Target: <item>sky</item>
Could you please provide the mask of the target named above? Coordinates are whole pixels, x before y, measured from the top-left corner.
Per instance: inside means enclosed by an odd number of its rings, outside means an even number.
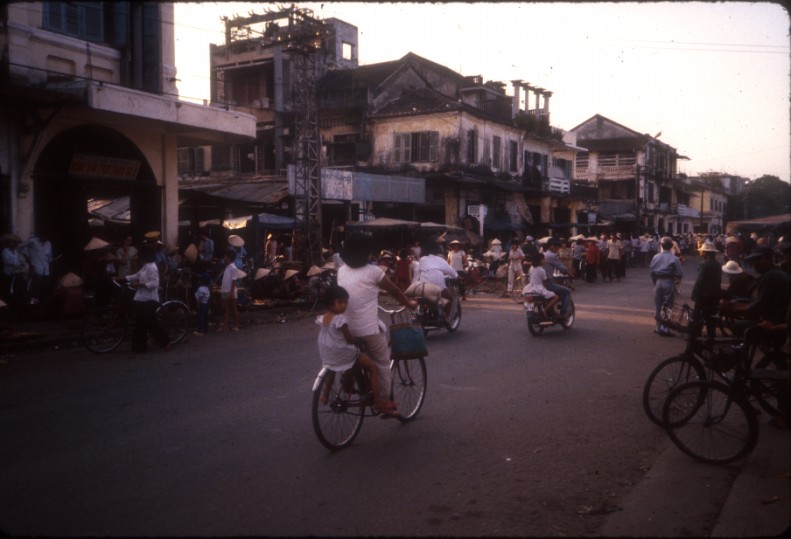
[[[506,81],[506,92],[512,94],[511,80],[520,79],[554,92],[550,100],[551,124],[568,131],[598,113],[643,134],[655,135],[691,159],[678,161],[679,172],[691,175],[712,171],[756,178],[768,173],[788,182],[791,176],[791,137],[789,15],[781,5],[767,2],[558,3],[374,3],[328,2],[296,4],[312,10],[318,18],[337,17],[358,27],[359,65],[395,60],[411,52],[467,75],[481,75],[485,80]],[[180,97],[187,100],[209,99],[209,43],[223,43],[225,30],[219,17],[263,12],[277,4],[233,2],[177,3],[175,6],[176,59]]]

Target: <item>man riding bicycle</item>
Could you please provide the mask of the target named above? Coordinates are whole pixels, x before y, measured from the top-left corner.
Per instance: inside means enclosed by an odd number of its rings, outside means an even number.
[[[433,239],[429,239],[421,245],[422,256],[419,261],[419,273],[418,280],[410,285],[405,292],[406,297],[421,296],[436,304],[443,298],[448,300],[446,305],[439,304],[443,310],[446,323],[451,323],[452,307],[456,299],[454,291],[446,286],[445,277],[458,278],[458,273],[442,257],[438,256],[439,246]]]
[[[562,275],[567,275],[567,270],[566,266],[559,258],[557,254],[560,246],[560,241],[554,238],[549,240],[545,257],[545,266],[547,269],[547,280],[546,289],[556,294],[561,300],[560,314],[562,318],[568,317],[569,311],[571,291],[569,288],[555,283],[553,279],[553,275],[555,270],[559,271]]]

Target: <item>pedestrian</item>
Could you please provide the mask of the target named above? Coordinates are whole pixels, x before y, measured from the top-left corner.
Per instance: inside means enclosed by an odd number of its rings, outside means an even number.
[[[447,258],[448,263],[457,273],[459,277],[458,280],[459,291],[461,300],[466,300],[466,288],[464,283],[465,271],[466,253],[461,248],[461,242],[454,240],[449,243],[451,249],[448,253]]]
[[[715,316],[722,294],[721,285],[722,269],[716,258],[718,250],[712,242],[705,242],[699,251],[704,260],[698,269],[698,274],[691,293],[691,298],[694,302],[694,316],[696,320],[703,318],[706,326],[708,340],[712,341],[715,336],[716,324]]]
[[[373,250],[373,245],[370,238],[361,234],[352,234],[345,239],[341,254],[345,265],[338,270],[337,285],[347,290],[349,297],[348,307],[345,312],[350,333],[363,341],[366,351],[374,362],[379,380],[380,394],[383,398],[390,394],[392,379],[390,368],[391,355],[387,337],[380,329],[378,311],[379,291],[383,289],[403,305],[413,309],[417,307],[417,302],[406,297],[393,282],[388,279],[379,267],[367,263]],[[389,401],[377,403],[380,410],[386,409],[391,413],[396,412],[396,403]]]
[[[118,275],[121,277],[125,277],[135,272],[139,256],[138,249],[132,245],[133,241],[132,236],[127,235],[124,240],[121,247],[116,250],[116,254],[118,261]]]
[[[208,333],[208,322],[209,304],[211,293],[209,287],[210,279],[208,274],[203,273],[198,276],[199,286],[195,293],[195,297],[197,304],[196,331],[195,335],[202,335]]]
[[[136,291],[133,299],[135,323],[132,338],[132,352],[137,353],[147,353],[147,346],[148,334],[150,333],[158,345],[165,351],[171,349],[170,339],[167,333],[158,323],[156,312],[160,305],[158,292],[160,281],[158,269],[155,263],[155,246],[149,245],[141,250],[140,258],[143,263],[142,268],[136,273],[123,277],[116,277],[116,279],[128,281]]]
[[[572,253],[572,259],[573,263],[572,268],[572,274],[575,279],[580,279],[584,277],[583,273],[584,267],[584,259],[586,255],[587,247],[586,249],[584,238],[578,236],[575,241]]]
[[[235,255],[234,262],[235,266],[240,270],[244,269],[245,260],[247,253],[244,247],[244,239],[239,236],[234,234],[229,236],[227,242],[228,240],[229,249],[234,251]]]
[[[607,266],[607,277],[611,283],[614,276],[620,283],[619,267],[621,256],[621,241],[615,236],[614,236],[607,241],[607,258],[606,262]]]
[[[612,276],[608,274],[609,268],[608,262],[609,250],[609,239],[608,234],[602,233],[598,241],[599,255],[599,271],[602,276],[602,282],[605,282],[609,277],[610,281]]]
[[[51,242],[47,239],[41,236],[33,235],[21,246],[25,248],[30,266],[30,278],[31,304],[39,303],[48,307],[52,288],[51,275],[51,266],[53,259]]]
[[[5,246],[2,250],[3,280],[2,295],[10,306],[17,306],[24,302],[26,298],[28,282],[29,265],[27,260],[19,247],[21,243],[21,238],[14,234],[6,234],[1,238],[2,242]]]
[[[616,238],[621,244],[621,249],[620,258],[617,276],[625,279],[626,273],[627,261],[630,257],[631,249],[631,243],[629,239],[623,236],[619,233],[617,233]]]
[[[70,272],[63,276],[60,280],[58,285],[52,292],[53,303],[60,314],[65,317],[70,318],[74,318],[82,316],[86,313],[86,308],[83,297],[83,291],[82,287],[83,281],[80,277],[75,274]]]
[[[648,234],[644,234],[644,235],[640,237],[640,267],[646,267],[649,260],[649,255],[651,238]]]
[[[408,288],[412,281],[412,258],[410,252],[407,248],[402,248],[398,254],[398,259],[396,262],[395,283],[402,292]]]
[[[585,260],[586,282],[591,283],[595,282],[599,258],[598,239],[593,236],[587,238],[588,245]]]
[[[223,308],[223,324],[218,331],[223,332],[227,331],[229,327],[229,318],[232,313],[234,325],[231,329],[235,332],[239,331],[239,315],[237,301],[238,296],[237,281],[242,273],[235,263],[237,256],[237,251],[231,248],[226,250],[224,257],[225,268],[222,275],[221,288],[221,296]]]
[[[265,245],[265,265],[271,266],[275,264],[278,254],[278,242],[276,237],[272,233],[268,233]]]
[[[510,246],[507,256],[508,258],[508,274],[507,291],[503,296],[508,296],[512,294],[515,279],[517,275],[523,276],[524,272],[522,267],[522,263],[525,258],[525,254],[519,247],[518,240],[512,240]]]
[[[661,336],[673,336],[668,328],[663,322],[660,316],[663,306],[667,309],[672,309],[675,298],[674,280],[683,278],[683,272],[679,259],[672,253],[673,245],[672,239],[663,236],[661,243],[661,252],[653,256],[650,265],[650,275],[654,284],[655,321],[656,325],[655,333]]]
[[[211,263],[214,258],[215,245],[213,240],[209,237],[207,229],[204,228],[200,230],[198,246],[199,256],[202,261],[206,264]]]

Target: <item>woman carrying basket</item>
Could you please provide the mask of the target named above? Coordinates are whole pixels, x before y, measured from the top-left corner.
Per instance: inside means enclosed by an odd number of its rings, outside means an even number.
[[[346,239],[340,253],[345,265],[338,270],[337,279],[338,286],[345,288],[350,295],[346,315],[348,327],[352,335],[363,342],[366,350],[376,367],[378,376],[380,401],[374,404],[374,408],[381,412],[392,414],[396,411],[395,403],[386,399],[390,392],[392,380],[390,369],[391,354],[385,334],[379,330],[378,305],[379,289],[384,290],[406,307],[413,309],[417,307],[417,302],[409,299],[401,291],[384,273],[378,266],[369,264],[369,258],[373,250],[373,243],[369,237],[359,234],[355,234]]]

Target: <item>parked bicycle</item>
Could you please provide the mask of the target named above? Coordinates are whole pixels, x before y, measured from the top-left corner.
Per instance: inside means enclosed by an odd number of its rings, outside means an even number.
[[[699,461],[715,464],[728,464],[742,459],[754,449],[759,435],[759,427],[752,401],[756,401],[768,413],[774,416],[780,415],[787,423],[790,419],[788,409],[789,381],[788,376],[789,356],[776,347],[753,368],[751,364],[751,352],[757,349],[755,337],[761,332],[753,328],[747,330],[742,343],[721,352],[708,364],[709,372],[717,375],[717,381],[712,378],[694,380],[679,385],[670,392],[663,406],[662,418],[663,426],[673,442],[681,451]]]
[[[322,367],[315,379],[312,390],[312,421],[315,433],[322,444],[329,449],[336,450],[348,447],[360,432],[367,409],[371,416],[380,415],[373,407],[374,401],[369,378],[359,364],[355,363],[353,367],[344,371],[337,372],[327,367]],[[392,383],[389,400],[396,401],[400,415],[396,418],[402,422],[408,422],[414,419],[422,407],[426,393],[427,373],[424,357],[413,359],[391,359]],[[380,306],[379,310],[390,316],[391,322],[406,309],[386,310]]]
[[[95,353],[107,353],[116,349],[126,337],[131,335],[134,326],[133,307],[133,298],[135,290],[127,284],[123,284],[113,281],[117,289],[116,297],[110,305],[98,307],[89,312],[85,319],[81,333],[81,341],[86,348]],[[189,309],[186,304],[178,300],[168,300],[159,307],[156,312],[157,319],[170,338],[170,344],[176,344],[182,340],[189,327]]]

